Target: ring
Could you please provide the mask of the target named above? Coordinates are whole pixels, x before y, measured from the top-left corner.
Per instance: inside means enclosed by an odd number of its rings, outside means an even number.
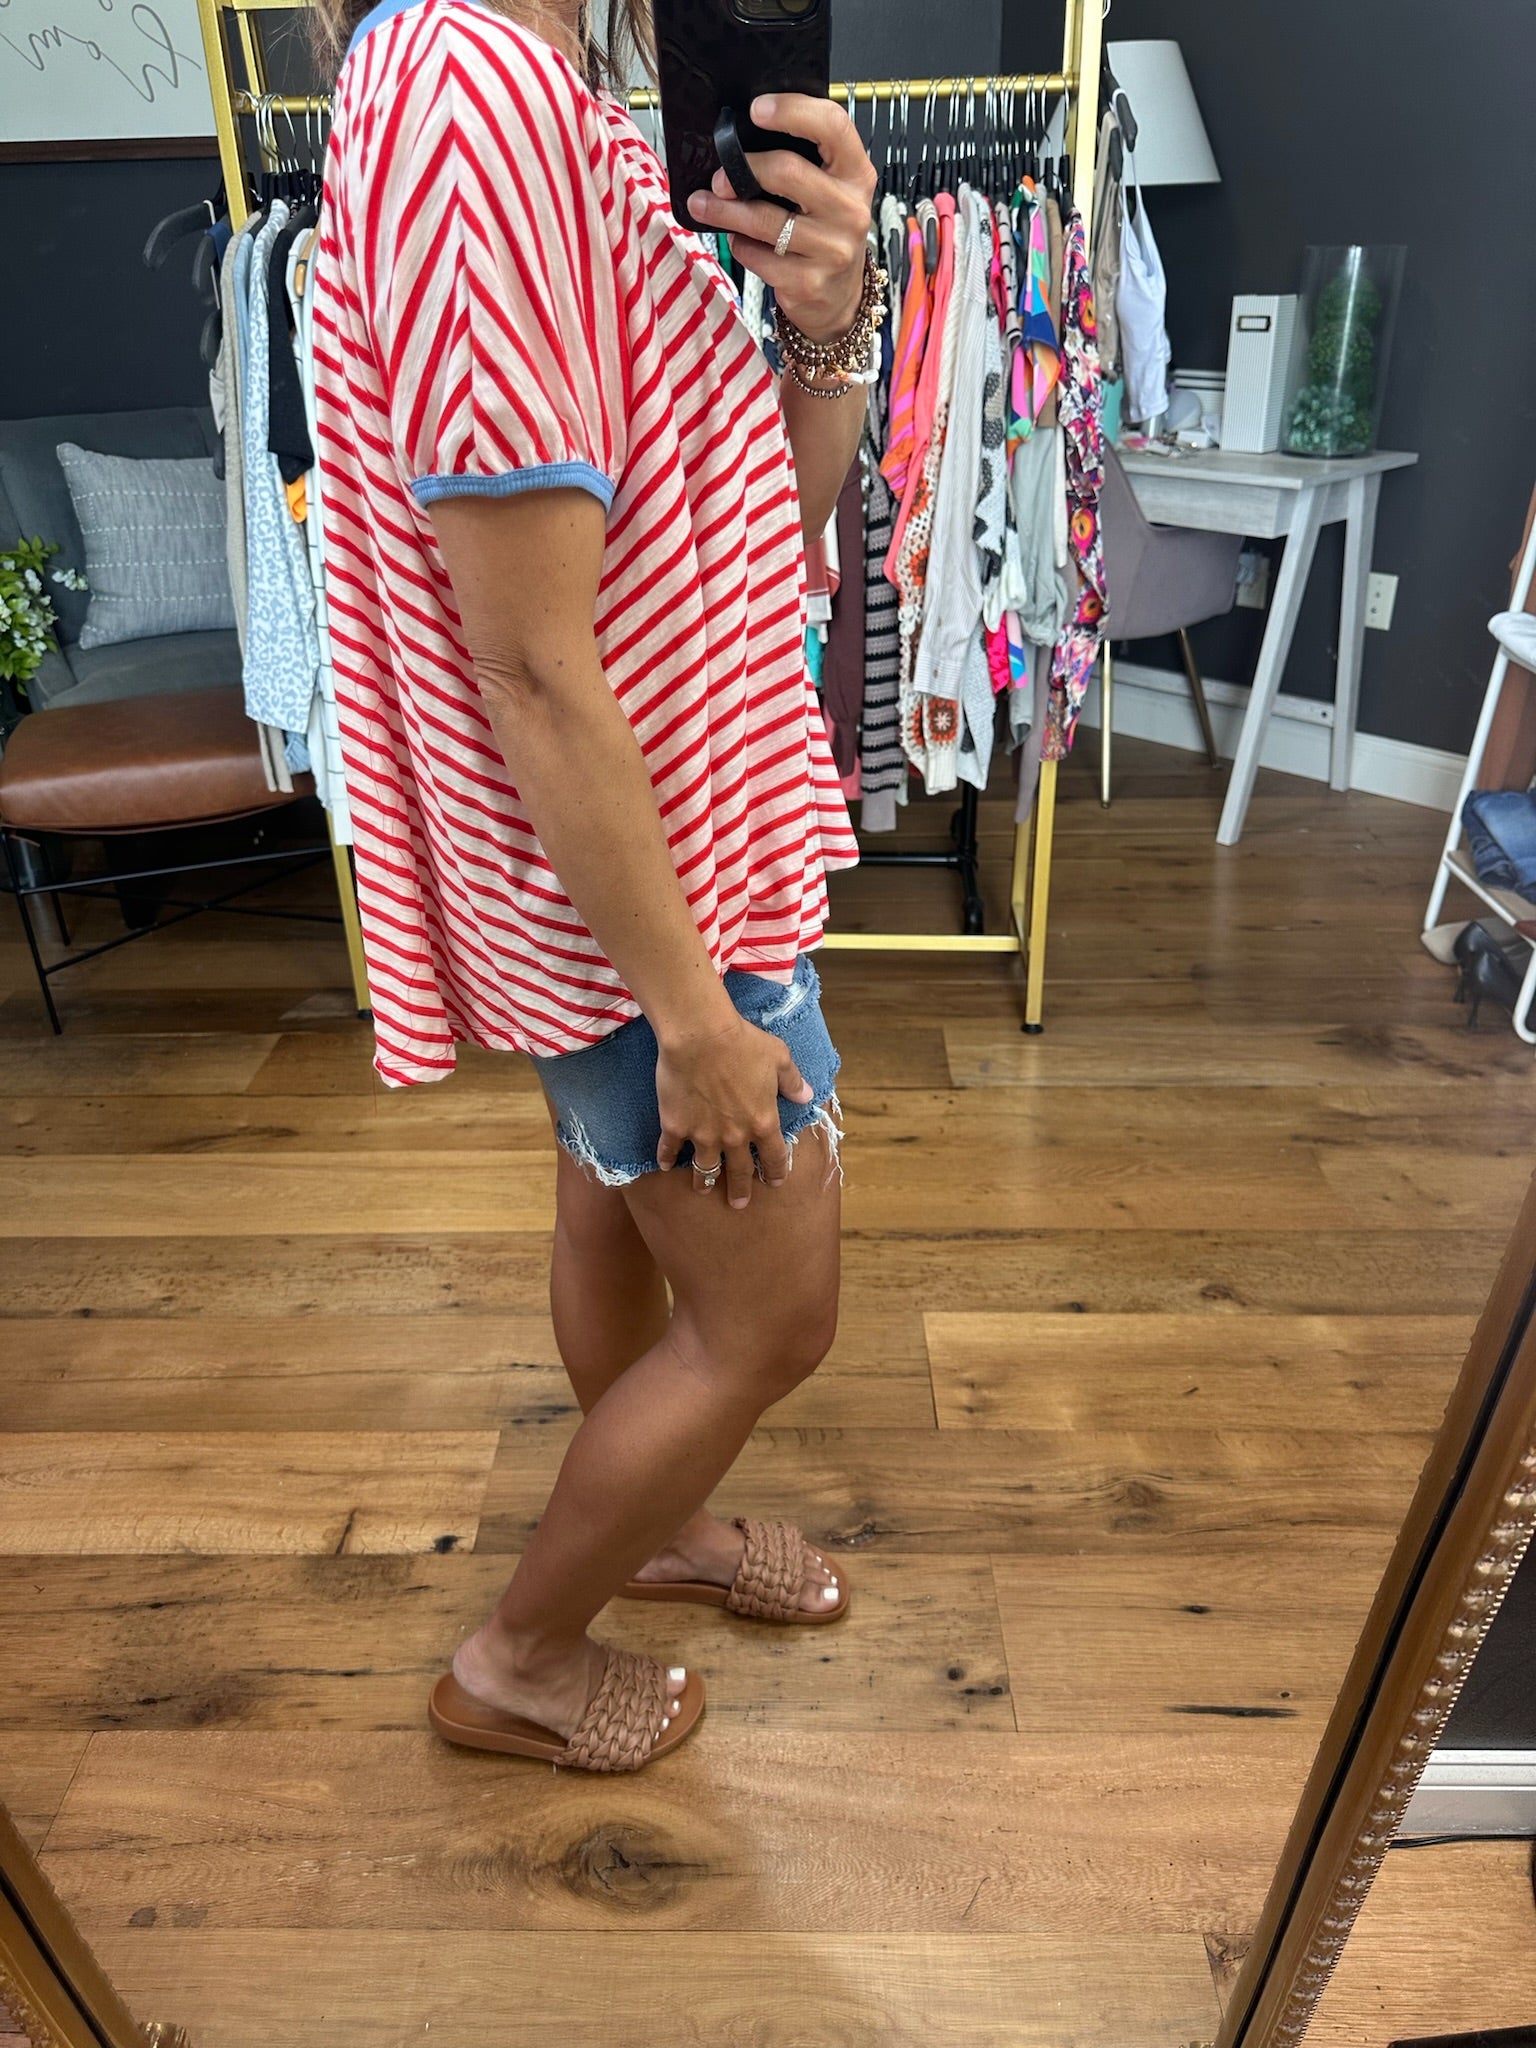
[[[797,214],[788,214],[774,245],[774,254],[780,258],[788,253],[798,218]]]
[[[720,1159],[708,1166],[702,1166],[696,1158],[693,1163],[695,1172],[698,1173],[705,1188],[710,1189],[716,1185],[723,1167],[723,1159]]]

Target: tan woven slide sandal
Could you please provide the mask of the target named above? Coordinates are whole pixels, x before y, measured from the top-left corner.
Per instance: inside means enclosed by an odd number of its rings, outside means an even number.
[[[703,1581],[628,1581],[623,1596],[638,1600],[683,1602],[724,1608],[742,1617],[776,1624],[818,1626],[836,1622],[847,1612],[850,1591],[840,1570],[840,1600],[817,1611],[803,1610],[799,1604],[807,1546],[802,1532],[792,1524],[737,1517],[733,1525],[743,1532],[746,1547],[734,1581],[729,1588]]]
[[[429,1699],[429,1722],[440,1737],[460,1746],[598,1773],[633,1772],[676,1748],[694,1731],[705,1709],[703,1680],[690,1671],[669,1728],[661,1729],[667,1701],[667,1673],[654,1659],[607,1645],[604,1672],[582,1721],[569,1741],[532,1721],[500,1711],[469,1694],[450,1671],[439,1680]]]

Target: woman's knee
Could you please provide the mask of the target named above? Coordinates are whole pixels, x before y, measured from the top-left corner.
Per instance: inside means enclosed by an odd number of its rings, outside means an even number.
[[[712,1327],[679,1304],[674,1313],[674,1335],[680,1339],[698,1367],[724,1383],[730,1392],[748,1398],[760,1411],[783,1399],[817,1370],[832,1348],[837,1326],[836,1299],[800,1303],[792,1314],[744,1312],[727,1325]]]

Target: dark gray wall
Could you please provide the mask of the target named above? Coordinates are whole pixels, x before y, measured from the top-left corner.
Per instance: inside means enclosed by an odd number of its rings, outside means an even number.
[[[1148,203],[1170,279],[1169,327],[1178,363],[1222,367],[1233,292],[1296,290],[1305,245],[1374,240],[1409,245],[1408,274],[1388,388],[1381,443],[1420,451],[1418,471],[1385,481],[1374,566],[1401,578],[1392,632],[1367,634],[1361,720],[1363,729],[1458,752],[1468,746],[1491,659],[1485,619],[1506,602],[1507,572],[1536,470],[1536,308],[1529,82],[1536,73],[1536,11],[1524,0],[1292,0],[1284,8],[1208,0],[1115,0],[1108,32],[1119,39],[1174,38],[1180,41],[1224,181],[1219,187],[1154,190]],[[1342,555],[1337,531],[1324,538],[1284,687],[1297,695],[1330,695]],[[1243,610],[1198,635],[1208,674],[1247,682],[1263,617]],[[1036,0],[1006,0],[1004,63],[1035,66],[1052,58],[1051,30]]]
[[[833,0],[833,66],[836,77],[860,79],[875,76],[921,76],[992,71],[998,64],[1004,0],[951,0],[951,4],[934,5],[934,0]]]
[[[0,215],[6,222],[5,249],[10,285],[6,317],[0,320],[0,415],[15,417],[76,411],[114,410],[207,402],[207,376],[196,354],[203,314],[191,287],[192,242],[155,274],[143,267],[140,254],[151,227],[166,214],[212,196],[218,179],[216,162],[197,160],[0,164]]]
[[[1536,1750],[1536,1551],[1527,1552],[1470,1673],[1440,1743],[1446,1748]]]

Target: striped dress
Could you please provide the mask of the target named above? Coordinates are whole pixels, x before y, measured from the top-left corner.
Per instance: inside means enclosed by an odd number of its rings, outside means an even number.
[[[795,474],[774,383],[716,258],[671,220],[661,165],[622,107],[596,93],[539,37],[471,0],[387,0],[359,28],[336,89],[314,301],[318,465],[325,508],[330,621],[381,1077],[399,1085],[451,1071],[456,1040],[549,1056],[596,1043],[639,1009],[560,885],[531,826],[487,717],[430,519],[439,499],[561,486],[588,490],[607,508],[606,547],[593,628],[605,675],[639,740],[682,887],[717,967],[783,972],[822,935],[828,870],[853,864],[856,848],[805,661],[803,555]]]

